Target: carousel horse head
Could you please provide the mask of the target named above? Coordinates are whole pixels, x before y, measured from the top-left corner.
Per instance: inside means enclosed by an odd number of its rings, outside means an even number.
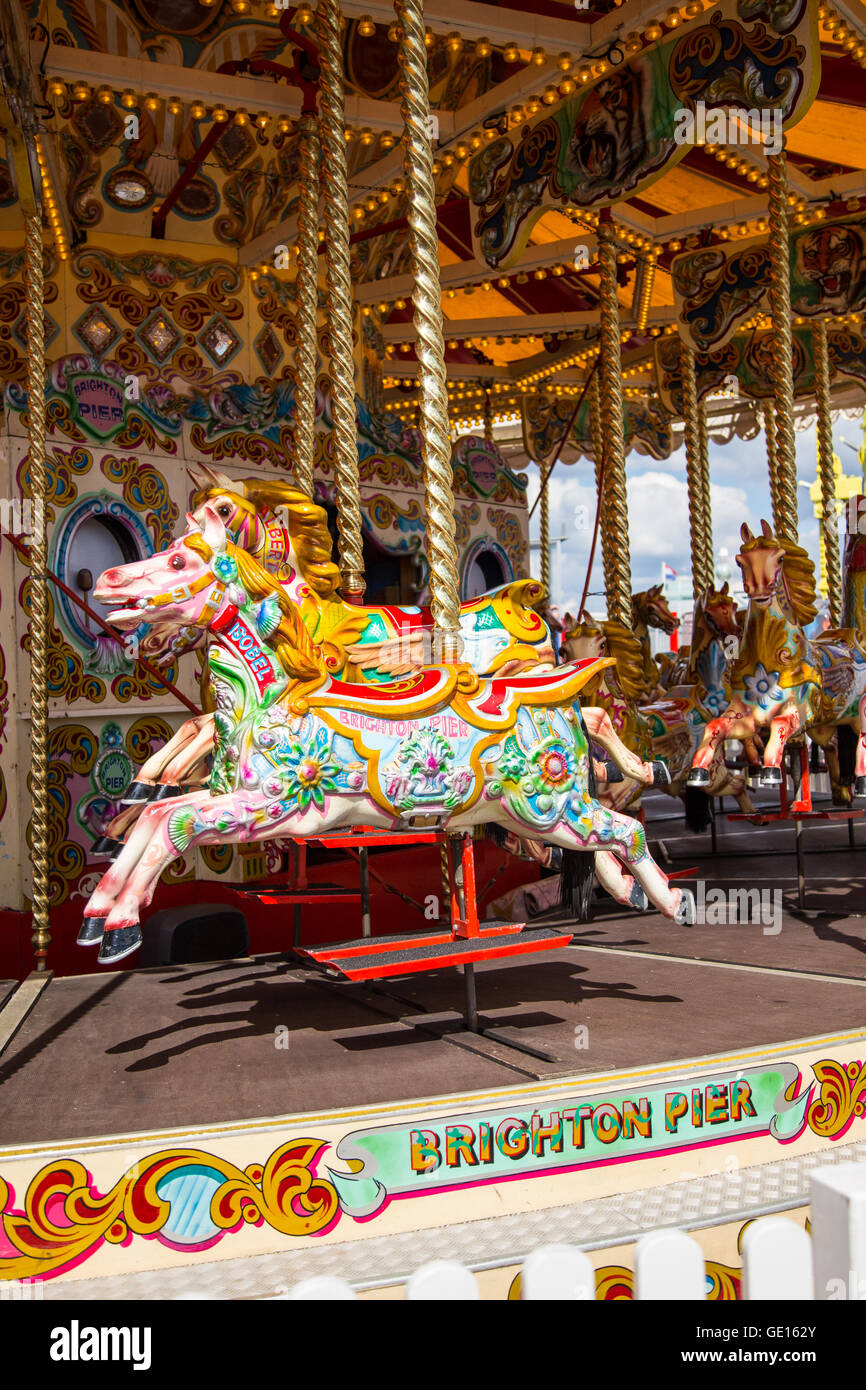
[[[564,616],[562,646],[568,661],[604,657],[608,655],[606,636],[600,625],[583,609],[579,621],[568,611]]]
[[[738,634],[741,630],[735,602],[729,591],[729,585],[727,579],[720,590],[711,586],[696,599],[692,629],[696,632],[700,623],[704,626],[710,639]]]
[[[584,610],[581,615],[582,622],[576,622],[569,613],[564,618],[565,631],[563,646],[566,660],[577,661],[588,658],[611,657],[616,661],[615,674],[605,672],[603,678],[608,685],[614,679],[627,700],[635,701],[643,695],[642,656],[639,641],[629,629],[611,620],[598,623]]]
[[[777,540],[768,522],[762,519],[762,535],[755,537],[746,523],[741,526],[742,547],[736,558],[743,577],[743,586],[750,602],[759,609],[768,608],[775,602],[789,609],[791,616],[797,624],[806,624],[816,616],[814,566],[806,551],[794,543],[783,539]]]
[[[278,515],[282,512],[287,516],[289,547],[284,553],[283,565],[297,572],[320,600],[334,597],[340,582],[339,568],[331,560],[332,542],[325,510],[300,489],[278,479],[234,478],[204,464],[187,469],[197,489],[192,498],[193,515],[200,525],[203,520],[203,507],[211,505],[228,532],[232,542],[267,562],[270,543],[281,528]]]
[[[97,600],[112,607],[111,624],[120,631],[134,630],[143,622],[156,625],[202,625],[215,610],[213,598],[220,581],[213,567],[216,556],[226,553],[228,537],[222,522],[213,509],[206,506],[201,527],[192,515],[187,515],[188,531],[165,549],[142,560],[106,570],[99,577],[93,592]]]
[[[323,660],[307,633],[296,606],[281,584],[249,554],[232,543],[219,515],[209,503],[204,505],[201,525],[188,514],[188,532],[148,559],[104,571],[97,581],[93,596],[113,609],[109,621],[122,632],[136,629],[141,623],[205,628],[228,624],[232,614],[243,612],[257,637],[274,649],[287,676],[305,679],[324,672]]]
[[[666,598],[662,592],[660,583],[645,591],[638,592],[632,596],[632,610],[635,623],[656,628],[669,635],[679,627],[679,619],[671,612]]]

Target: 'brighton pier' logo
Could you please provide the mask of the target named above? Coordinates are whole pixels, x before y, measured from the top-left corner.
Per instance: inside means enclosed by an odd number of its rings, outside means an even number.
[[[638,1091],[566,1099],[553,1110],[520,1107],[437,1118],[425,1127],[398,1125],[353,1132],[339,1141],[335,1156],[352,1167],[352,1172],[327,1169],[344,1211],[356,1219],[367,1218],[395,1197],[413,1197],[425,1192],[559,1170],[574,1170],[616,1160],[636,1159],[719,1141],[770,1135],[783,1143],[795,1137],[805,1126],[809,1091],[795,1095],[800,1072],[792,1063],[784,1062],[666,1086],[650,1085]]]

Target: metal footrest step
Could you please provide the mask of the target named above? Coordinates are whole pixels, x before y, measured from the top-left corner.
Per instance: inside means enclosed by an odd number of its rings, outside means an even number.
[[[359,902],[361,898],[360,891],[333,884],[310,884],[303,888],[288,884],[251,885],[238,888],[236,891],[255,897],[265,905],[282,906],[296,904],[311,904],[319,902]]]
[[[441,926],[425,931],[357,938],[315,947],[301,948],[296,952],[318,963],[328,963],[333,959],[375,954],[436,945],[453,941],[454,937],[449,927]],[[491,920],[483,924],[481,934],[483,938],[520,933],[526,924]]]
[[[442,840],[442,834],[434,831],[402,832],[384,831],[382,832],[348,833],[311,837],[311,841],[326,848],[342,848],[355,850],[367,848],[385,847],[392,848],[399,844],[411,846],[436,843]]]
[[[300,949],[297,953],[313,960],[329,972],[350,980],[365,980],[447,968],[500,958],[554,950],[571,944],[573,929],[534,928],[527,931],[519,924],[496,923],[489,927],[487,923],[480,936],[454,938],[450,933],[422,935],[401,939],[375,938],[349,943],[343,947],[318,948],[314,951]]]

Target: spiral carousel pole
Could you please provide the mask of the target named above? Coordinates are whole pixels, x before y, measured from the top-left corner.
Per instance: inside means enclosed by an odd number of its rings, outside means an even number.
[[[294,472],[298,487],[312,498],[314,491],[315,429],[318,316],[318,220],[320,145],[317,119],[313,112],[303,112],[298,125],[299,147],[298,273],[297,278],[298,336],[294,359],[295,367]]]
[[[484,438],[487,445],[492,447],[494,443],[493,426],[493,411],[490,392],[486,390],[484,399],[483,416],[483,420]]]
[[[698,424],[699,452],[701,475],[703,548],[705,565],[704,574],[704,589],[711,587],[715,580],[714,550],[713,539],[708,427],[705,402],[701,399],[698,403]]]
[[[45,502],[48,490],[45,448],[44,275],[41,194],[34,137],[26,136],[33,186],[33,211],[25,210],[25,281],[26,293],[29,480],[33,511],[30,541],[30,665],[31,687],[30,716],[30,781],[32,801],[31,836],[33,944],[37,971],[44,972],[50,939],[50,831],[48,695],[48,659],[50,640]]]
[[[436,660],[458,662],[461,656],[459,576],[455,526],[450,441],[434,181],[430,137],[430,105],[422,0],[396,0],[395,8],[400,30],[399,50],[404,169],[406,175],[414,282],[414,321],[419,369],[419,386],[430,571],[430,601],[435,624]]]
[[[348,183],[345,140],[345,101],[340,9],[337,0],[319,0],[316,21],[320,58],[319,102],[326,238],[331,372],[331,398],[335,443],[335,475],[338,512],[339,549],[343,596],[351,602],[362,602],[365,589],[356,418],[353,343],[353,307],[348,216]]]
[[[604,210],[600,216],[598,228],[598,251],[600,278],[600,307],[601,349],[600,356],[602,413],[607,433],[605,488],[607,501],[605,509],[611,561],[610,582],[606,582],[608,618],[626,627],[631,627],[631,576],[630,571],[625,436],[623,422],[623,400],[616,248],[615,233],[609,210]]]
[[[822,514],[822,545],[825,577],[827,586],[830,622],[832,629],[841,625],[842,594],[842,581],[837,519],[833,450],[833,432],[830,408],[830,369],[827,338],[827,324],[825,319],[816,319],[812,331],[816,394],[817,423],[818,469],[821,488]]]
[[[683,387],[683,408],[685,440],[687,488],[688,497],[693,597],[698,598],[705,588],[707,565],[705,527],[704,473],[701,452],[700,422],[695,369],[695,353],[683,343],[680,350],[680,364]]]
[[[601,383],[599,370],[591,372],[589,386],[589,418],[595,469],[596,490],[598,495],[599,527],[601,535],[602,564],[605,592],[612,592],[614,581],[614,559],[615,547],[612,542],[612,536],[607,517],[607,492],[605,481],[607,474],[607,462],[605,458],[601,395]],[[601,471],[604,460],[604,477]]]
[[[539,522],[540,562],[539,566],[541,582],[544,586],[549,600],[550,594],[550,541],[549,518],[549,479],[543,476],[541,484],[540,515]]]
[[[777,537],[796,543],[798,538],[798,512],[793,381],[793,353],[790,296],[789,229],[788,189],[786,171],[786,157],[784,152],[768,158],[768,190],[770,269],[770,301],[774,338],[774,347],[770,369],[773,383],[775,412],[776,498],[778,517],[775,526]]]
[[[763,420],[767,458],[768,476],[774,531],[778,536],[781,523],[778,501],[778,486],[776,456],[776,438],[775,409],[772,401],[767,400],[763,406]]]

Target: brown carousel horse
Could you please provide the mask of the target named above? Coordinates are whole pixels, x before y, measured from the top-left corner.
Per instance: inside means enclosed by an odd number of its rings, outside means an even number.
[[[859,628],[841,628],[810,639],[804,630],[816,614],[814,566],[805,549],[790,541],[776,538],[768,522],[762,520],[762,534],[756,538],[745,523],[741,529],[743,545],[737,559],[750,603],[737,659],[728,669],[730,697],[716,717],[709,721],[693,757],[689,786],[706,787],[717,750],[728,739],[743,740],[749,762],[758,771],[761,785],[781,785],[783,758],[788,741],[807,732],[826,752],[835,801],[850,800],[850,790],[844,785],[854,778],[854,795],[866,795],[866,641]],[[831,742],[837,730],[840,748],[850,763],[849,747],[856,742],[855,766],[842,769]],[[762,755],[758,748],[758,737],[768,735]]]
[[[641,648],[643,699],[663,698],[665,694],[660,666],[652,654],[648,629],[654,628],[670,636],[679,626],[679,620],[671,611],[661,585],[657,584],[646,590],[632,594],[632,630]]]
[[[638,642],[629,630],[614,622],[597,623],[586,615],[580,625],[568,620],[564,650],[567,660],[606,655],[616,658],[615,671],[605,671],[587,688],[585,697],[605,709],[617,734],[640,756],[654,763],[664,762],[670,781],[656,780],[670,795],[684,797],[688,827],[699,832],[709,823],[709,806],[704,798],[694,796],[687,783],[693,755],[706,725],[726,699],[723,674],[726,659],[724,642],[736,622],[735,608],[726,588],[707,591],[696,604],[693,648],[695,680],[667,693],[664,699],[641,704],[643,668]],[[709,795],[734,797],[743,812],[754,812],[742,773],[727,768],[720,749],[712,764],[712,779],[701,789]],[[634,805],[640,796],[639,786],[617,786],[617,805]]]

